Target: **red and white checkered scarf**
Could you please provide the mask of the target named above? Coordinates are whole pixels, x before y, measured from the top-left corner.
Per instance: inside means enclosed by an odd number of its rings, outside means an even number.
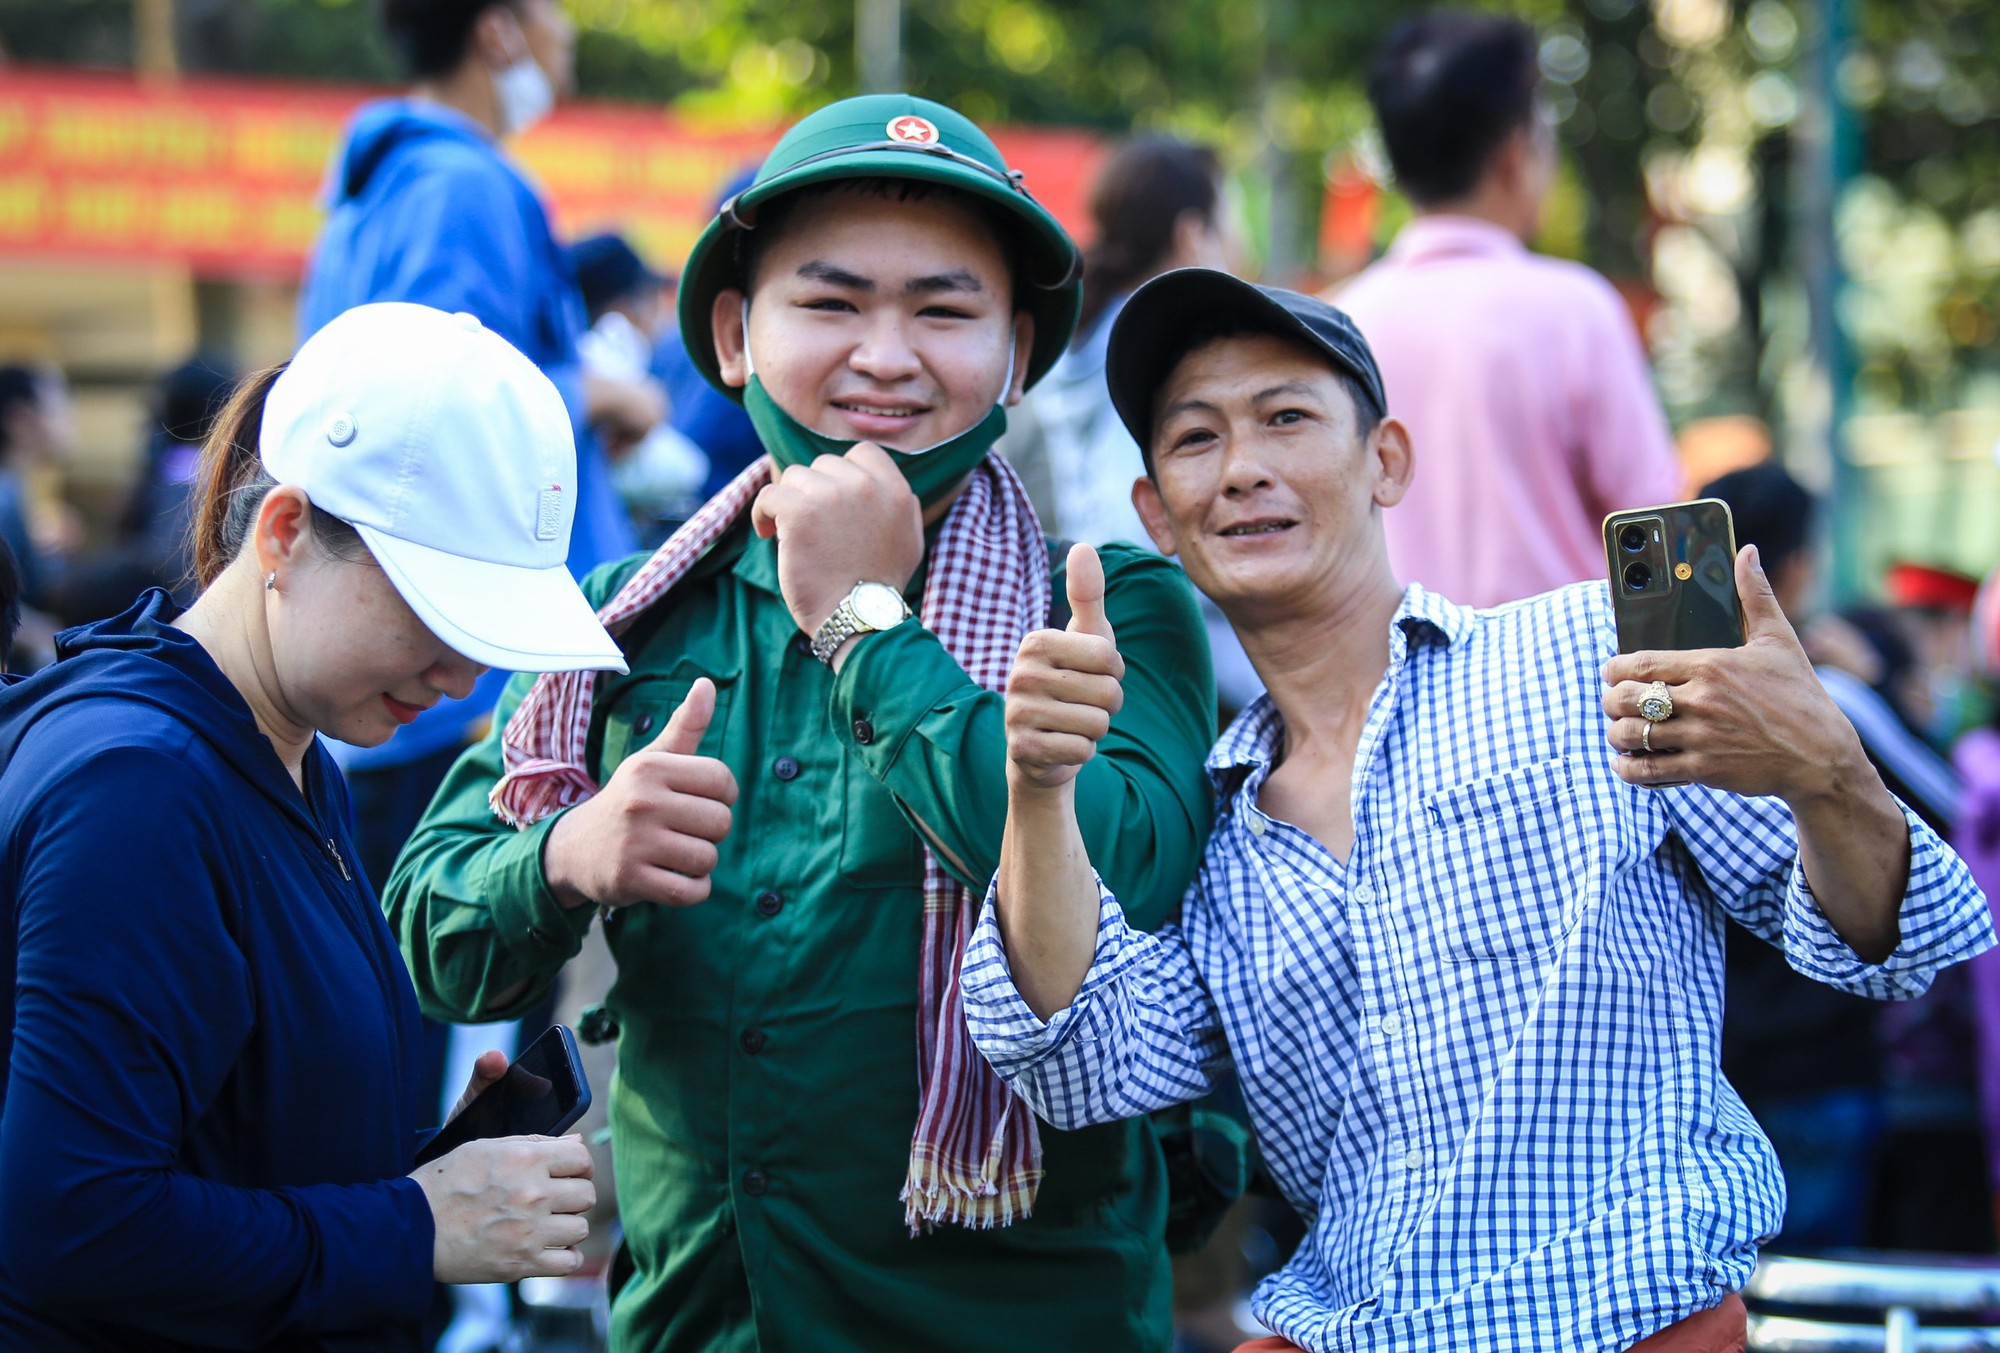
[[[926,846],[918,1027],[920,1101],[903,1198],[913,1234],[945,1221],[978,1228],[1005,1225],[1029,1214],[1043,1170],[1038,1131],[1032,1114],[972,1047],[963,1007],[958,973],[982,900],[959,885]],[[1015,472],[1000,455],[988,454],[949,513],[933,549],[920,617],[979,687],[1002,691],[1023,636],[1047,623],[1050,585],[1046,545],[1034,510]],[[494,812],[509,824],[523,828],[598,791],[584,764],[597,673],[543,674],[510,720],[503,735],[506,772],[489,796]],[[668,592],[748,508],[773,473],[768,457],[753,464],[678,530],[597,613],[614,637]]]

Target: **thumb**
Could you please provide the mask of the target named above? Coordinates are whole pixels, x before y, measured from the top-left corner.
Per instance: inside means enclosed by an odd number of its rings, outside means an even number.
[[[703,677],[697,679],[663,730],[647,750],[684,755],[695,755],[714,713],[717,689],[709,678]]]
[[[1775,595],[1774,589],[1761,564],[1756,545],[1747,545],[1740,550],[1735,563],[1736,583],[1744,620],[1746,640],[1768,637],[1781,637],[1796,644],[1797,636]]]
[[[505,1074],[509,1065],[508,1056],[496,1049],[487,1049],[476,1058],[470,1078],[471,1085],[482,1088],[501,1079]]]
[[[1101,562],[1093,545],[1080,542],[1071,547],[1066,564],[1066,591],[1071,613],[1067,632],[1090,634],[1114,641],[1114,634],[1104,608],[1105,581]]]

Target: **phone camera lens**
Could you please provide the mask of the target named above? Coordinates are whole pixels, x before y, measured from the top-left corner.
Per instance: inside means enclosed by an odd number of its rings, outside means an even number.
[[[1642,561],[1634,561],[1626,566],[1623,576],[1627,587],[1634,591],[1643,591],[1649,586],[1652,574],[1650,566]]]
[[[1636,554],[1646,546],[1646,534],[1643,526],[1636,524],[1629,524],[1622,528],[1619,538],[1622,549]]]

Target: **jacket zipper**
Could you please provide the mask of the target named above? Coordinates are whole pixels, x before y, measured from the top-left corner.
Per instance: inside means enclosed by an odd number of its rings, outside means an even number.
[[[369,928],[365,923],[358,923],[351,911],[355,904],[351,887],[341,891],[337,905],[376,981],[383,998],[385,1021],[398,1067],[407,1061],[402,1030],[395,1014],[397,993],[392,977],[385,969]],[[330,834],[320,839],[322,850],[336,866],[344,882],[351,885],[354,877]],[[313,824],[316,837],[322,826],[308,809],[306,816]]]

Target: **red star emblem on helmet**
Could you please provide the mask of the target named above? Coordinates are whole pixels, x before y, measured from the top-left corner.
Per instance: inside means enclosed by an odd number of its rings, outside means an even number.
[[[917,145],[928,145],[938,143],[939,131],[933,123],[922,117],[914,115],[904,115],[891,120],[887,126],[887,134],[893,141]]]

